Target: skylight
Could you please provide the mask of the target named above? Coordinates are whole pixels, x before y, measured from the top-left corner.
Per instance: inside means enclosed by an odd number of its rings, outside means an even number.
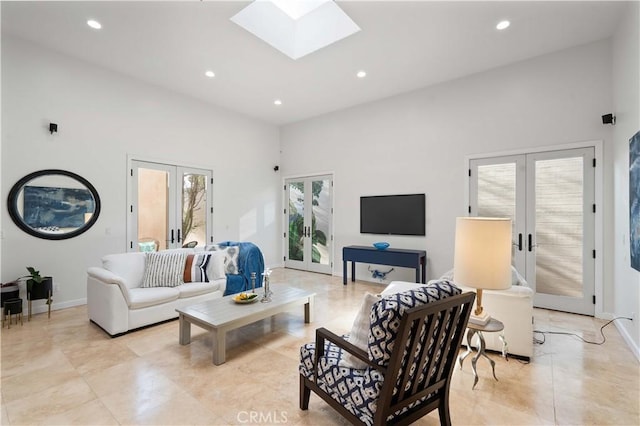
[[[296,20],[305,15],[311,12],[320,6],[324,3],[331,1],[332,0],[293,0],[295,1],[287,0],[270,0],[273,4],[279,8],[294,20]],[[265,0],[257,0],[260,1],[267,1]]]
[[[232,21],[288,56],[294,60],[302,57],[360,31],[359,27],[332,0],[256,0],[232,17]]]

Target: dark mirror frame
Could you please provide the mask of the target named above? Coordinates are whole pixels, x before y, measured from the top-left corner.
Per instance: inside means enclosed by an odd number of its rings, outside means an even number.
[[[65,170],[53,169],[47,169],[31,173],[25,176],[16,183],[12,188],[9,193],[7,202],[9,214],[14,223],[22,230],[31,235],[40,238],[50,240],[61,240],[75,237],[83,233],[93,226],[96,222],[100,213],[101,205],[100,199],[97,191],[93,185],[84,178],[74,173]],[[19,195],[25,185],[34,179],[49,175],[62,175],[74,179],[86,187],[90,191],[95,203],[95,210],[91,218],[88,222],[72,231],[66,233],[54,234],[39,231],[31,227],[25,223],[18,209],[17,203]]]

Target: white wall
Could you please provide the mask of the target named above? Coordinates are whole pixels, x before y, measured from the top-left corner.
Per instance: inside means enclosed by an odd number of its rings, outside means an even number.
[[[624,321],[617,321],[616,324],[636,355],[640,360],[640,327],[638,323],[638,315],[640,311],[640,273],[630,267],[629,238],[629,140],[640,128],[640,3],[632,2],[614,38],[613,47],[613,94],[614,104],[612,112],[615,112],[617,119],[613,134],[614,192],[614,211],[615,219],[614,242],[614,273],[613,280],[615,291],[615,300],[613,312],[617,315],[627,317],[635,313],[636,318],[634,322]]]
[[[0,283],[4,275],[2,275],[2,263],[1,261],[2,257],[2,241],[4,237],[3,230],[3,215],[0,215]],[[2,75],[2,56],[0,53],[0,82]],[[2,145],[0,142],[0,164],[2,164]],[[1,24],[2,20],[1,7],[0,8],[0,33],[1,35]],[[2,135],[2,120],[0,120],[0,135]],[[0,172],[0,189],[1,191],[2,182],[3,180]],[[0,100],[2,97],[2,86],[0,83]],[[0,35],[0,43],[2,38]]]
[[[452,267],[455,217],[466,215],[465,185],[467,174],[465,156],[476,154],[597,140],[605,141],[605,188],[611,188],[611,127],[601,125],[601,115],[611,110],[611,48],[608,40],[540,57],[413,92],[326,115],[283,127],[281,131],[282,171],[284,176],[331,170],[335,172],[335,212],[334,219],[335,245],[334,274],[342,275],[341,247],[354,244],[368,245],[377,240],[387,240],[395,247],[428,250],[428,276],[434,279]],[[359,196],[368,195],[426,192],[427,214],[426,237],[373,236],[359,234]],[[605,310],[612,310],[611,259],[605,259]],[[611,191],[605,193],[605,236],[612,232]],[[412,280],[412,270],[393,271],[387,278]],[[364,266],[357,273],[359,278],[370,277]],[[375,73],[363,83],[375,85]],[[608,238],[604,249],[612,246]]]
[[[69,240],[49,241],[32,237],[18,229],[9,218],[6,207],[2,209],[2,281],[8,281],[26,273],[26,266],[34,266],[44,274],[53,276],[60,289],[54,296],[54,309],[82,303],[86,297],[86,268],[100,264],[100,258],[105,254],[126,251],[126,167],[129,154],[181,164],[209,168],[214,171],[214,238],[219,241],[227,239],[253,241],[263,249],[266,264],[275,264],[280,257],[280,222],[274,219],[279,208],[280,176],[272,170],[279,160],[279,131],[277,127],[208,105],[36,46],[21,40],[4,37],[2,43],[2,166],[1,198],[5,200],[12,185],[23,176],[36,170],[56,168],[72,171],[88,179],[98,190],[102,203],[102,210],[97,224],[84,234]],[[47,130],[49,121],[58,123],[58,133],[51,136]]]

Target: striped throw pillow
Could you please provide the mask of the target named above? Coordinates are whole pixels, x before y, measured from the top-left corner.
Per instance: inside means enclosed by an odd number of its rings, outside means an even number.
[[[145,253],[145,269],[142,283],[140,287],[144,288],[157,287],[174,287],[183,284],[183,279],[186,259],[188,253],[180,251],[166,252],[168,253],[158,252],[149,252]]]
[[[193,282],[206,282],[210,281],[209,272],[210,268],[210,264],[212,261],[212,253],[199,253],[197,254],[189,254],[186,259],[183,281],[186,283]]]

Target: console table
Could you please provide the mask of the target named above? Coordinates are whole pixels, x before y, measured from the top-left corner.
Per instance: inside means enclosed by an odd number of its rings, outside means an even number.
[[[420,250],[398,249],[388,248],[384,250],[379,250],[374,247],[360,246],[347,246],[343,248],[343,284],[347,285],[347,262],[351,260],[351,281],[355,281],[355,269],[356,262],[413,268],[417,271],[415,279],[417,283],[426,283],[426,250]]]

